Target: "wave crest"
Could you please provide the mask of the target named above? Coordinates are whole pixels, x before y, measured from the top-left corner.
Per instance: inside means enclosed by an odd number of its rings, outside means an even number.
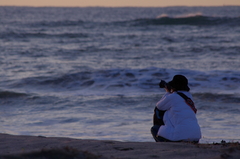
[[[189,14],[180,16],[172,17],[168,16],[167,14],[163,14],[159,16],[156,17],[158,18],[146,19],[138,19],[134,20],[136,26],[137,25],[239,25],[240,23],[240,17],[219,17],[209,16],[205,16],[200,13],[197,13],[193,14]]]
[[[0,98],[11,98],[24,97],[28,95],[24,93],[22,93],[14,92],[10,91],[0,91]]]

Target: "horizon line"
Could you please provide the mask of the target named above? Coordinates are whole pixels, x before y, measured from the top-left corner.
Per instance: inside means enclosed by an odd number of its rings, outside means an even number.
[[[0,7],[34,7],[38,8],[45,7],[64,8],[89,8],[93,7],[98,8],[96,7],[103,8],[156,8],[173,7],[240,7],[240,5],[205,5],[207,6],[203,5],[177,5],[161,6],[104,6],[98,5],[94,6],[96,5],[82,6],[62,6],[46,5],[47,6],[43,5],[36,6],[34,5],[0,5]]]

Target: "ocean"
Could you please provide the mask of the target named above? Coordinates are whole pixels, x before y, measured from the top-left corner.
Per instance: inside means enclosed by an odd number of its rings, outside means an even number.
[[[51,7],[8,7],[0,6],[0,132],[19,135],[31,135],[53,137],[66,137],[86,139],[109,140],[143,142],[154,142],[150,132],[154,107],[165,92],[157,85],[162,80],[170,81],[175,74],[185,75],[189,80],[189,85],[198,111],[197,116],[202,132],[201,143],[221,142],[223,140],[232,142],[240,141],[240,6],[204,7],[153,7],[149,8],[127,7],[118,8],[96,7],[75,8]]]

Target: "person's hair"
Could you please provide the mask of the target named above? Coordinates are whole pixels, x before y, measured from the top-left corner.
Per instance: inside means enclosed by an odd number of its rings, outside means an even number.
[[[172,80],[172,81],[169,82],[169,84],[173,89],[175,91],[190,91],[190,88],[188,86],[188,80],[185,76],[181,75],[175,75]]]

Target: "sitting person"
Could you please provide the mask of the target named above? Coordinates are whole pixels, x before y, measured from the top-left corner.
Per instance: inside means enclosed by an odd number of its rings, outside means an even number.
[[[163,125],[156,122],[154,122],[154,126],[151,128],[151,132],[156,142],[178,142],[182,141],[198,143],[201,136],[201,132],[196,116],[196,109],[191,99],[192,95],[189,93],[190,89],[188,86],[188,81],[186,77],[182,75],[175,75],[171,81],[165,85],[166,94],[162,98],[156,105],[155,111],[165,111],[163,118]]]

